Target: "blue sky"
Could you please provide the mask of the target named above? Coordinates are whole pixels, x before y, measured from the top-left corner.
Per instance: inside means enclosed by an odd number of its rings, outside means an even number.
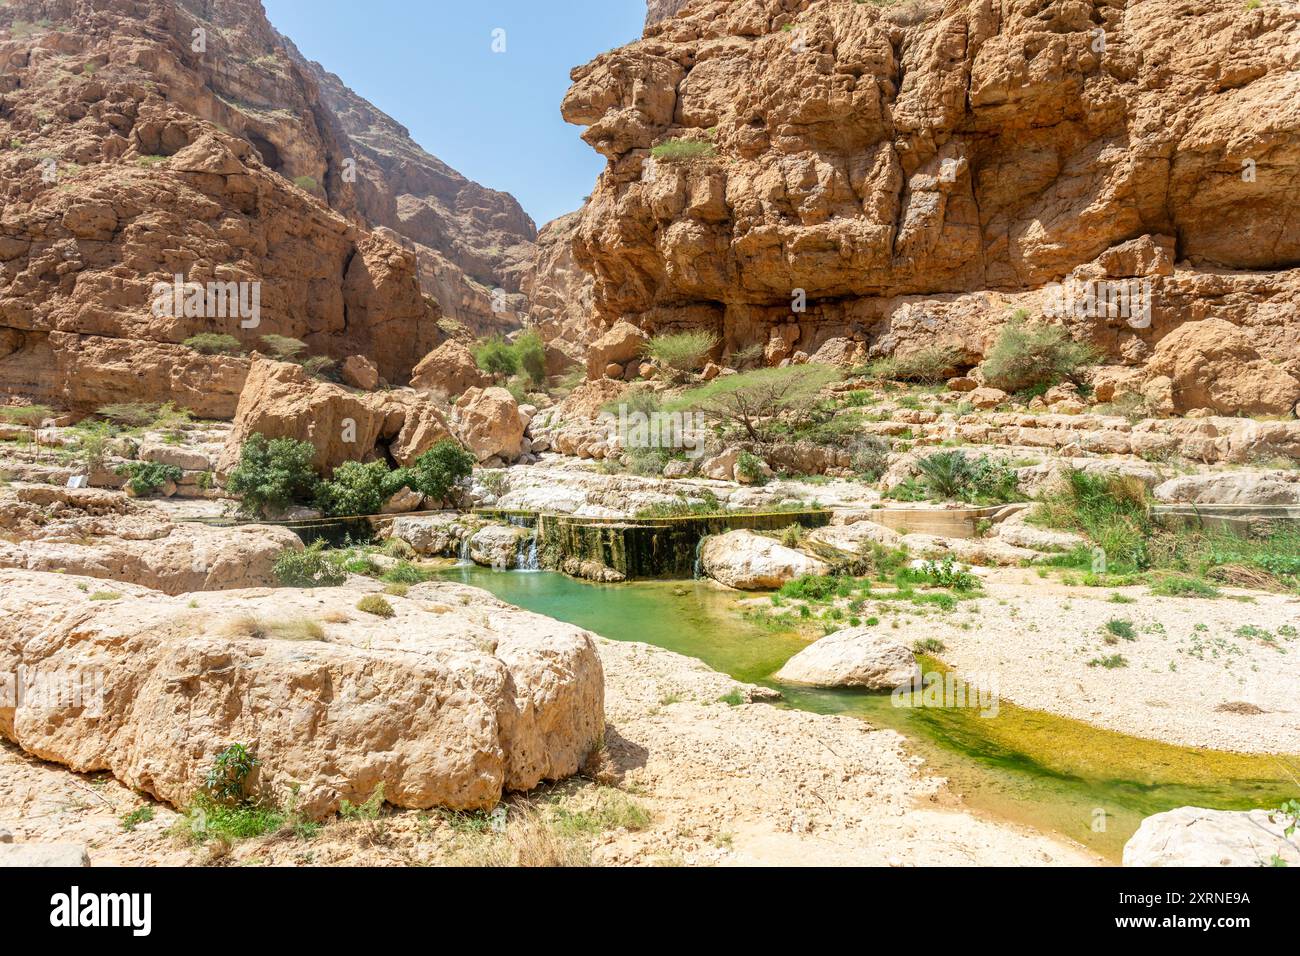
[[[429,0],[263,0],[271,22],[308,56],[339,76],[351,88],[407,127],[417,143],[474,181],[514,194],[539,225],[582,205],[605,161],[578,138],[582,129],[563,122],[558,107],[569,85],[569,71],[600,53],[641,37],[646,0],[485,0],[473,3]],[[493,30],[505,30],[505,53],[493,53]]]

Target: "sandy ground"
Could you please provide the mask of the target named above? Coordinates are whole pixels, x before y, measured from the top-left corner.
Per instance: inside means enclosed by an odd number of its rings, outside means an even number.
[[[950,614],[899,615],[900,627],[893,630],[891,616],[881,622],[907,643],[933,636],[946,646],[937,657],[967,677],[995,675],[1002,697],[1022,706],[1074,718],[1124,733],[1180,745],[1252,753],[1300,754],[1300,597],[1229,589],[1218,599],[1154,597],[1146,587],[1108,588],[1070,587],[1023,570],[1001,570],[982,575],[988,597],[963,603]],[[1135,637],[1106,639],[1109,620],[1129,622]],[[1121,654],[1127,666],[1088,665]],[[1114,594],[1132,599],[1132,603],[1115,603]]]
[[[936,777],[926,777],[895,732],[875,730],[859,720],[785,710],[763,703],[730,704],[718,700],[743,686],[689,658],[644,645],[600,641],[607,677],[606,780],[650,813],[650,824],[641,830],[611,829],[593,836],[592,862],[610,865],[1090,865],[1101,861],[1083,848],[1046,835],[978,817],[965,810]],[[210,863],[212,849],[188,845],[166,832],[178,815],[154,803],[154,819],[125,832],[120,817],[148,802],[105,775],[79,775],[29,757],[6,743],[0,746],[0,828],[11,829],[17,841],[85,842],[95,866]],[[288,833],[242,842],[217,858],[222,865],[435,865],[459,860],[464,837],[436,814],[397,810],[376,824],[335,822],[307,841]],[[549,790],[579,804],[607,792],[589,780],[575,780]]]

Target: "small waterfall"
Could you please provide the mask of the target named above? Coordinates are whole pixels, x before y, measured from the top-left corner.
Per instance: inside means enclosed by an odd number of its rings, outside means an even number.
[[[459,544],[457,566],[467,566],[473,564],[470,554],[470,541],[471,535],[466,531]]]
[[[697,541],[695,548],[695,552],[693,564],[692,578],[698,580],[703,576],[702,571],[702,550],[706,536],[701,536]]]
[[[518,570],[531,572],[540,570],[538,551],[537,537],[535,534],[524,541],[521,541],[517,561]]]

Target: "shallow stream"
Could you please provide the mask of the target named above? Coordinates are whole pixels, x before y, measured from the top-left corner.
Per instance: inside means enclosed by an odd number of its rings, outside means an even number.
[[[825,714],[849,714],[900,732],[933,773],[948,778],[952,790],[977,812],[1066,836],[1117,862],[1125,842],[1147,815],[1187,804],[1228,810],[1275,806],[1294,795],[1300,758],[1244,755],[1179,747],[1131,737],[1058,716],[1020,708],[1001,700],[995,716],[982,716],[977,708],[895,707],[889,694],[801,688],[776,683],[770,676],[808,642],[797,635],[744,621],[736,607],[737,595],[693,581],[649,581],[612,585],[592,584],[552,572],[500,572],[472,565],[443,571],[443,577],[486,589],[508,603],[580,626],[608,638],[652,644],[699,660],[739,680],[780,689],[788,706]]]

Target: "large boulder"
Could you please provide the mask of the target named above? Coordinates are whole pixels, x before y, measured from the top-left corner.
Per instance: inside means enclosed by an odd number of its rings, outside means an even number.
[[[195,523],[176,523],[161,511],[134,503],[112,493],[88,489],[22,488],[0,500],[0,526],[7,532],[0,544],[0,567],[42,571],[54,571],[138,585],[169,594],[271,586],[277,583],[273,565],[285,550],[301,550],[301,540],[287,528],[257,525],[216,527]]]
[[[1160,340],[1147,366],[1150,376],[1169,379],[1169,397],[1175,411],[1209,408],[1222,415],[1253,414],[1286,414],[1292,412],[1300,400],[1300,379],[1261,355],[1245,331],[1222,319],[1207,319],[1184,323]]]
[[[618,321],[589,347],[587,358],[587,371],[589,379],[598,379],[605,375],[610,365],[622,365],[639,357],[648,341],[646,334],[640,329],[626,321]]]
[[[1240,472],[1179,476],[1162,483],[1154,489],[1153,494],[1158,501],[1171,503],[1250,505],[1300,505],[1300,474],[1286,472],[1270,473]]]
[[[854,627],[832,633],[816,641],[790,659],[775,675],[775,679],[786,683],[824,687],[851,687],[872,690],[893,689],[911,681],[916,667],[914,652],[877,629],[870,627]]]
[[[254,748],[259,764],[253,787],[271,800],[286,801],[294,787],[297,810],[317,819],[336,811],[343,800],[362,802],[382,786],[385,801],[406,808],[490,809],[509,790],[524,790],[574,774],[603,732],[603,673],[593,637],[577,628],[507,606],[484,592],[452,584],[420,584],[405,597],[387,596],[394,613],[389,619],[358,611],[358,600],[379,590],[374,584],[306,590],[256,590],[168,597],[130,586],[118,602],[90,602],[77,585],[94,583],[66,575],[0,570],[0,671],[80,676],[83,692],[77,703],[21,700],[0,704],[0,735],[32,754],[79,772],[108,771],[123,783],[179,807],[193,799],[216,755],[238,741]]]
[[[463,395],[459,403],[455,423],[457,435],[463,444],[482,462],[496,457],[507,463],[517,460],[521,453],[525,427],[520,415],[518,404],[510,392],[503,388],[490,387],[485,389],[473,389]]]
[[[1221,811],[1187,806],[1146,817],[1123,849],[1123,866],[1176,867],[1272,866],[1275,857],[1292,867],[1300,865],[1300,845],[1283,833],[1290,819],[1284,814],[1264,810],[1242,811]]]
[[[447,398],[457,397],[470,388],[483,387],[490,383],[490,377],[478,368],[473,355],[465,345],[458,341],[449,339],[426,356],[415,368],[412,374],[411,386],[421,392],[429,392]]]
[[[783,546],[774,540],[747,530],[736,530],[706,538],[701,549],[701,567],[706,575],[727,586],[744,590],[774,589],[793,579],[806,574],[819,575],[828,573],[830,569],[826,563],[799,551]]]
[[[519,566],[521,554],[527,543],[533,536],[533,532],[527,529],[508,525],[489,525],[475,532],[469,540],[469,558],[477,564],[502,569],[511,569]]]
[[[314,379],[301,366],[260,358],[252,363],[231,430],[216,467],[224,475],[238,464],[243,443],[255,432],[270,438],[288,437],[314,445],[313,465],[324,475],[347,460],[368,461],[388,453],[402,466],[410,465],[418,456],[449,435],[448,424],[435,404],[408,390],[359,394],[339,385]]]

